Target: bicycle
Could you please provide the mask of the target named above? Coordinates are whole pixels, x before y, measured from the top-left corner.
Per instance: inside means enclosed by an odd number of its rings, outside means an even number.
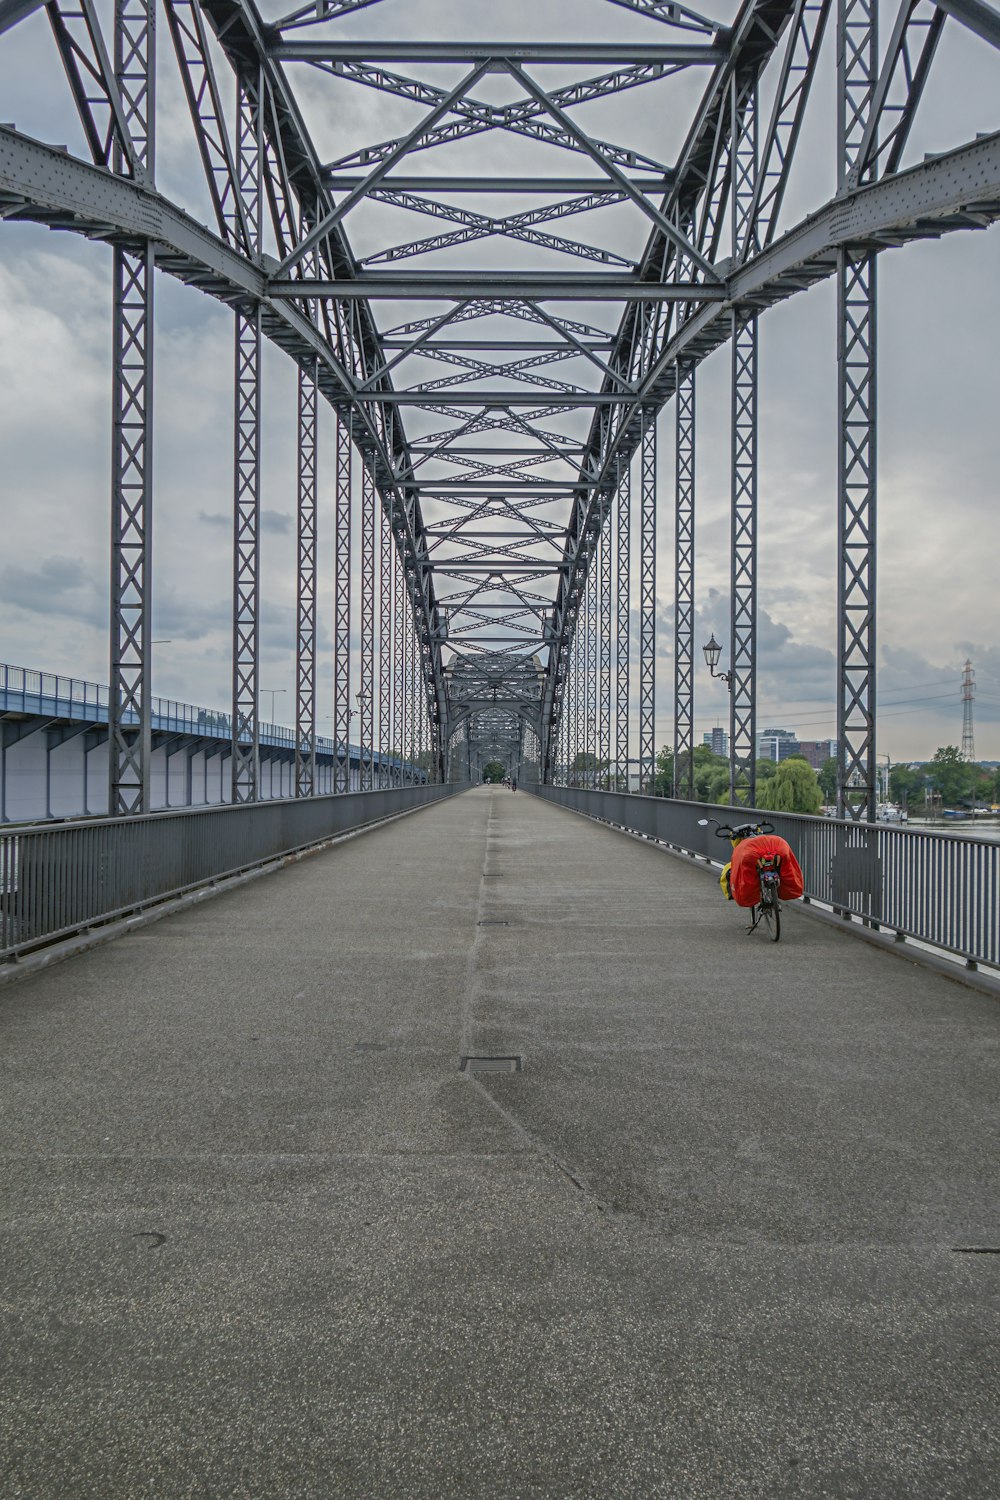
[[[750,936],[762,922],[772,941],[780,941],[781,923],[781,907],[779,898],[780,878],[780,854],[761,855],[756,862],[759,884],[759,898],[751,908],[751,924],[747,931]],[[714,819],[704,818],[699,820],[699,826],[715,825],[715,837],[728,838],[733,848],[745,839],[774,832],[774,825],[768,822],[748,823],[736,826],[722,824]]]

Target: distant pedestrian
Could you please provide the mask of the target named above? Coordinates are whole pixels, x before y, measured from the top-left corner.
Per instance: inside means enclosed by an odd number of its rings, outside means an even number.
[[[516,779],[512,779],[511,786],[512,791],[516,793],[517,787],[517,783]]]

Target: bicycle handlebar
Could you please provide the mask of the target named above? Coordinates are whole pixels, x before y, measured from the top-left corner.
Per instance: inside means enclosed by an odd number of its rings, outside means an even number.
[[[774,824],[764,821],[734,826],[722,824],[713,819],[701,819],[701,824],[715,823],[715,837],[727,838],[735,842],[760,834],[774,833]]]

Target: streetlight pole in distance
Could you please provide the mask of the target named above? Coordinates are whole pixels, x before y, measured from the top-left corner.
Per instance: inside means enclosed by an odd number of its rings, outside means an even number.
[[[285,689],[267,689],[261,688],[259,691],[261,695],[266,693],[270,695],[271,701],[270,714],[270,718],[269,722],[273,725],[274,721],[275,703],[275,697],[278,695],[283,695],[288,691]]]

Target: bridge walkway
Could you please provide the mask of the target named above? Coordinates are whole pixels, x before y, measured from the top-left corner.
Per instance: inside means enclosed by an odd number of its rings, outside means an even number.
[[[781,945],[748,938],[708,872],[523,793],[477,788],[41,973],[0,994],[3,1306],[0,1364],[3,1494],[40,1500],[197,1497],[517,1500],[521,1497],[710,1500],[792,1497],[995,1497],[1000,1461],[998,1346],[1000,1255],[958,1251],[999,1249],[996,1001],[790,911]],[[463,1075],[460,1055],[522,1055],[522,1073]]]

